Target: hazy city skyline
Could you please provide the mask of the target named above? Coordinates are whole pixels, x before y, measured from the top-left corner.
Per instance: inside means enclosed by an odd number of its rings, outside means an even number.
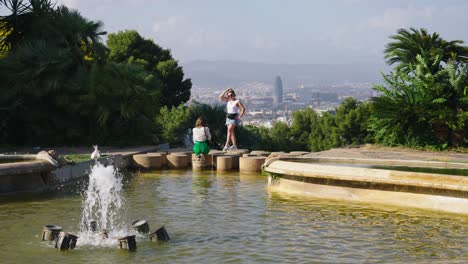
[[[104,22],[104,29],[109,33],[127,29],[135,29],[147,38],[153,39],[163,47],[171,49],[175,58],[183,62],[198,60],[227,60],[272,63],[311,64],[319,63],[340,64],[364,63],[375,64],[384,64],[382,52],[389,36],[395,33],[398,28],[421,27],[437,32],[447,40],[459,39],[468,41],[468,28],[460,26],[467,24],[468,2],[461,0],[436,1],[438,0],[393,1],[347,0],[313,1],[299,0],[287,1],[273,0],[239,1],[176,0],[58,0],[58,4],[63,4],[78,9],[84,17]]]

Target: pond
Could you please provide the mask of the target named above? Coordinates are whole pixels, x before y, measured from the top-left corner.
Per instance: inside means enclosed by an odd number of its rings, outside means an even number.
[[[267,192],[267,177],[263,175],[244,175],[237,172],[222,174],[210,171],[199,172],[185,171],[159,171],[152,173],[135,173],[125,176],[123,194],[125,211],[119,218],[128,225],[138,219],[147,219],[152,231],[163,224],[171,237],[170,242],[152,242],[142,236],[137,237],[137,251],[132,253],[109,246],[80,245],[80,238],[76,250],[62,252],[55,250],[52,243],[41,241],[42,226],[46,224],[56,224],[73,233],[78,233],[81,211],[82,197],[75,191],[60,190],[51,194],[18,198],[0,198],[1,225],[0,236],[0,258],[2,263],[271,263],[296,263],[327,262],[335,263],[428,262],[433,260],[468,261],[468,217],[427,211],[323,200]]]
[[[343,162],[343,163],[324,161],[321,161],[302,159],[291,160],[291,161],[305,163],[317,164],[327,166],[342,166],[347,167],[366,168],[370,169],[393,170],[409,172],[417,172],[426,173],[441,174],[459,176],[468,176],[468,169],[458,168],[447,168],[427,167],[423,167],[415,165],[416,166],[384,165],[371,164],[359,163],[347,163]]]

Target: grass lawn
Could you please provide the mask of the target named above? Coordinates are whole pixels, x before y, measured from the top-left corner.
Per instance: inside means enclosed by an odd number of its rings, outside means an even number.
[[[86,161],[91,160],[90,155],[91,154],[66,154],[68,155],[64,155],[64,156],[66,159],[74,161],[76,163],[82,162]],[[105,155],[101,155],[101,157],[107,156]]]

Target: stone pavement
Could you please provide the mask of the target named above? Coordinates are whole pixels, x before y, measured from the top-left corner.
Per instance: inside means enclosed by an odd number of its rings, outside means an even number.
[[[406,148],[401,148],[397,147],[393,148],[387,147],[382,147],[368,144],[362,146],[350,148],[337,148],[325,151],[311,153],[303,157],[337,157],[346,158],[369,159],[380,159],[403,160],[416,160],[431,161],[454,162],[468,163],[468,153],[464,153],[449,151],[425,151]]]

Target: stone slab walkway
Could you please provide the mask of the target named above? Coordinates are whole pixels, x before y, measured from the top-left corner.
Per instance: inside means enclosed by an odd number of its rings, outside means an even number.
[[[405,148],[394,148],[371,145],[363,145],[363,146],[351,148],[337,148],[329,150],[307,154],[303,157],[336,157],[345,158],[368,159],[379,159],[402,160],[414,160],[431,161],[454,162],[468,163],[468,153],[461,153],[449,151],[442,151],[438,152],[434,151],[424,151]]]

